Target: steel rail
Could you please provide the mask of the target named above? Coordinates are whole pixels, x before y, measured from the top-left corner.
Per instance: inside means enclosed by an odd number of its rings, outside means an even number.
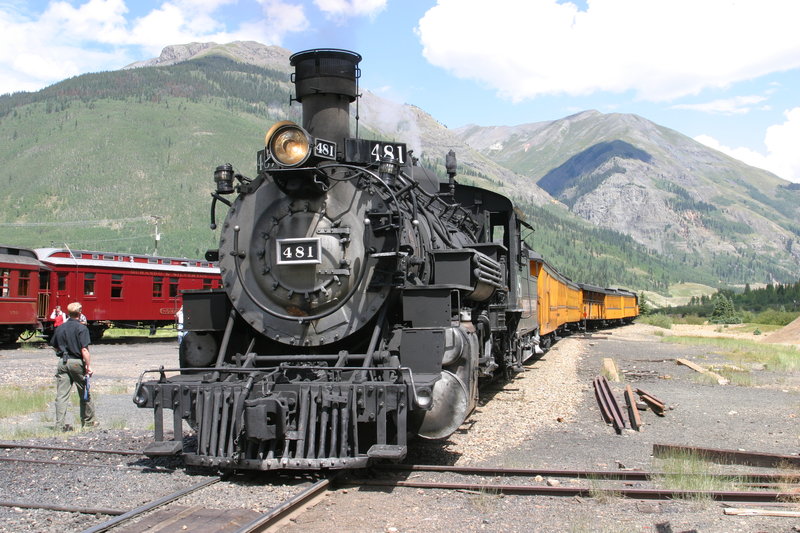
[[[762,502],[784,501],[797,496],[790,492],[746,491],[723,491],[677,490],[621,488],[617,489],[599,489],[588,487],[562,487],[492,484],[458,483],[444,483],[351,479],[344,484],[357,486],[400,487],[426,489],[463,490],[479,492],[523,495],[596,497],[602,495],[641,499],[682,499],[703,497],[719,501]]]
[[[234,533],[248,533],[265,531],[279,522],[301,507],[331,488],[333,484],[334,477],[321,479],[308,487],[301,492],[240,528]]]
[[[83,531],[83,533],[98,533],[109,529],[121,523],[131,519],[154,509],[169,503],[183,496],[214,484],[222,480],[222,478],[214,478],[177,491],[156,500],[152,501],[105,522],[99,524]]]
[[[19,500],[0,500],[0,506],[7,507],[15,507],[31,509],[37,509],[88,514],[122,515],[125,511],[115,509],[101,508],[89,508],[65,505],[47,504],[42,504],[18,501]]]
[[[71,462],[51,460],[5,457],[0,457],[0,462],[16,462],[30,464],[38,464],[47,465],[84,467],[105,468],[127,469],[138,470],[145,470],[155,472],[171,473],[176,469],[153,466],[138,466],[107,464],[95,464]]]
[[[22,444],[10,442],[0,442],[0,449],[32,449],[41,450],[64,451],[70,451],[84,453],[89,453],[110,454],[136,456],[142,456],[144,455],[141,451],[123,450],[97,449],[53,446],[45,445],[36,445]]]
[[[647,481],[668,475],[663,472],[657,472],[626,470],[613,471],[593,470],[535,469],[437,465],[405,464],[379,464],[372,466],[374,470],[389,471],[409,471],[418,472],[453,473],[471,475],[480,475],[528,477],[540,476],[545,477],[562,477],[633,481]],[[718,479],[741,479],[757,483],[783,482],[788,483],[797,483],[800,477],[796,474],[766,473],[734,473],[732,474],[696,474]],[[692,474],[682,474],[691,476]]]

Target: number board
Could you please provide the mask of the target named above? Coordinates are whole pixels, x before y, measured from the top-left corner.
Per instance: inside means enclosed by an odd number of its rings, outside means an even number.
[[[358,139],[345,139],[345,158],[347,162],[367,164],[380,162],[383,157],[390,157],[396,159],[401,165],[405,164],[407,156],[407,149],[405,143],[395,143]]]
[[[267,165],[269,158],[268,150],[266,148],[257,152],[257,171],[259,174],[265,172],[267,169]]]
[[[321,263],[320,242],[320,238],[304,238],[300,239],[277,239],[277,264],[317,264]]]
[[[329,159],[336,160],[336,149],[337,147],[335,142],[329,141],[322,139],[315,139],[314,154],[319,157]]]

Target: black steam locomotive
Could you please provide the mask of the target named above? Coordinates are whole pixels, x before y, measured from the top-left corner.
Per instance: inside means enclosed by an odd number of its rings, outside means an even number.
[[[453,151],[446,155],[447,183],[417,164],[405,144],[351,138],[349,106],[357,99],[360,55],[344,50],[316,49],[291,55],[297,99],[303,107],[303,127],[287,121],[277,123],[266,133],[265,148],[257,153],[257,176],[251,180],[223,164],[216,169],[211,219],[219,202],[229,206],[218,249],[208,257],[219,260],[223,289],[188,291],[184,295],[186,335],[180,349],[180,370],[159,369],[148,382],[140,378],[133,401],[140,407],[155,409],[155,441],[147,450],[151,455],[185,453],[187,464],[233,469],[307,469],[364,467],[372,458],[403,459],[409,437],[444,438],[456,430],[475,406],[479,381],[513,374],[538,347],[535,279],[531,281],[528,250],[520,236],[522,221],[507,198],[491,191],[455,183],[456,161]],[[163,409],[172,409],[175,440],[165,440]],[[196,446],[182,443],[182,419],[196,429]]]

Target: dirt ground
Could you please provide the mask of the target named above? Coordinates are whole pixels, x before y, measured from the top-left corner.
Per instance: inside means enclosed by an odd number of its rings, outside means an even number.
[[[783,328],[765,337],[765,342],[790,344],[800,346],[800,317],[799,317]]]
[[[780,344],[800,347],[800,317],[798,319],[778,330],[764,335],[754,335],[751,329],[735,325],[727,326],[704,324],[705,325],[674,324],[670,330],[665,330],[665,334],[683,336],[718,337],[735,338],[762,343]]]

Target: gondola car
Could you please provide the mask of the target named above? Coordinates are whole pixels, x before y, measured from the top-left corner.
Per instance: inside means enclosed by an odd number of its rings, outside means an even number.
[[[270,127],[256,159],[256,177],[243,176],[226,162],[214,170],[216,189],[211,206],[211,228],[216,228],[216,206],[229,206],[220,230],[220,249],[209,251],[208,259],[219,259],[223,288],[184,293],[187,332],[179,366],[144,372],[135,388],[134,404],[154,411],[155,440],[145,451],[151,455],[185,454],[185,463],[227,470],[334,469],[362,467],[377,459],[403,459],[411,436],[441,440],[456,430],[475,407],[479,384],[519,372],[525,359],[541,350],[542,339],[582,323],[582,294],[579,287],[556,272],[524,243],[520,231],[525,222],[509,199],[493,191],[456,183],[457,163],[452,151],[445,156],[446,183],[416,163],[405,144],[350,137],[350,104],[357,99],[360,55],[350,51],[322,49],[293,54],[295,98],[303,107],[302,126],[285,120]],[[183,444],[183,419],[196,429],[196,439]],[[166,412],[172,410],[172,440],[164,429]]]
[[[38,259],[34,251],[27,248],[0,245],[0,344],[13,343],[22,333],[35,331],[39,326],[37,309],[38,305],[40,273],[45,267]]]
[[[35,249],[37,258],[46,268],[46,274],[42,278],[42,295],[39,302],[38,315],[45,336],[53,331],[52,309],[58,305],[65,310],[69,302],[80,301],[93,339],[99,339],[108,327],[150,327],[151,331],[158,327],[174,323],[176,313],[181,305],[181,291],[193,289],[212,289],[220,286],[219,270],[215,264],[208,261],[134,254],[49,248]]]

